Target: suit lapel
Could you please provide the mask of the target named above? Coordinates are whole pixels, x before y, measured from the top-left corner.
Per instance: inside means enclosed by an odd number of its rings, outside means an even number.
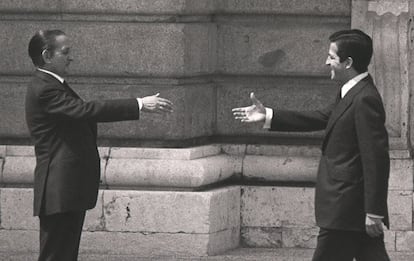
[[[66,81],[62,84],[59,80],[52,76],[46,73],[40,71],[36,71],[35,75],[40,78],[48,82],[56,83],[56,86],[58,86],[62,89],[66,91],[71,95],[77,98],[81,99],[79,95],[66,83]]]
[[[344,112],[349,108],[353,101],[355,97],[368,83],[372,82],[372,80],[371,76],[367,76],[367,77],[359,82],[339,101],[337,105],[334,109],[330,117],[325,130],[325,136],[324,143],[323,148],[330,132],[335,124]]]

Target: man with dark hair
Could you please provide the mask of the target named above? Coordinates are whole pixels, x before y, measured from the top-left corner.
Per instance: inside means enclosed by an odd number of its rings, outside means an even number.
[[[160,113],[168,113],[172,111],[172,102],[157,95],[138,98],[88,101],[83,101],[64,79],[67,74],[67,69],[72,60],[70,55],[71,49],[69,38],[61,30],[46,30],[37,32],[30,40],[28,51],[33,63],[36,67],[36,71],[27,89],[25,105],[26,109],[26,121],[35,146],[36,162],[34,185],[34,215],[39,216],[40,224],[40,248],[39,261],[72,261],[77,260],[79,246],[85,215],[85,211],[94,207],[96,203],[99,186],[100,174],[100,158],[98,153],[96,141],[97,135],[97,122],[107,122],[129,120],[138,120],[141,112]]]
[[[372,54],[372,39],[360,30],[346,30],[334,33],[330,38],[330,46],[326,63],[331,69],[331,79],[343,84],[335,102],[324,109],[313,111],[299,111],[273,110],[265,107],[251,92],[252,106],[232,109],[235,118],[244,122],[265,122],[264,127],[274,131],[307,131],[326,130],[322,146],[322,154],[319,165],[315,193],[315,209],[316,221],[320,229],[313,261],[351,261],[355,258],[359,261],[376,261],[389,260],[384,244],[383,223],[389,228],[387,201],[389,166],[388,136],[385,126],[385,113],[382,100],[367,70]]]

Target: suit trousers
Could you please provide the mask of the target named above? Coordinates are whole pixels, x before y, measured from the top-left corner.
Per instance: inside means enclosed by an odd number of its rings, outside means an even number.
[[[77,212],[69,212],[50,215],[43,215],[39,216],[40,222],[40,252],[38,261],[77,261],[82,229],[85,216],[85,211],[81,211]]]
[[[316,249],[312,261],[354,261],[354,257],[356,261],[388,261],[390,260],[386,251],[384,241],[384,236],[382,235],[374,238],[369,236],[366,232],[346,231],[325,229],[321,228],[318,236]]]

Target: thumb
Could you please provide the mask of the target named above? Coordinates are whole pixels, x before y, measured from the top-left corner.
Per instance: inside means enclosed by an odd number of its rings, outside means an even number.
[[[251,92],[250,94],[250,98],[253,104],[256,105],[261,105],[261,102],[255,97],[254,92]]]
[[[160,94],[161,93],[156,93],[154,96],[158,97]]]

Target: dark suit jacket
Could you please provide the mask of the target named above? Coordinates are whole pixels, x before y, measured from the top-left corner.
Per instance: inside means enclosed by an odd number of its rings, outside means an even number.
[[[356,85],[340,100],[322,110],[305,112],[283,111],[275,111],[270,130],[279,131],[312,131],[325,129],[325,136],[322,147],[322,152],[317,177],[315,200],[315,211],[317,225],[322,228],[331,229],[359,231],[365,231],[365,217],[366,213],[384,216],[384,222],[388,227],[387,193],[388,189],[389,167],[388,136],[385,126],[385,113],[381,97],[373,83],[370,75]]]
[[[96,203],[100,177],[100,159],[97,149],[96,139],[97,133],[97,122],[103,122],[139,119],[139,109],[136,99],[123,99],[85,102],[66,84],[62,84],[55,78],[45,73],[37,71],[28,86],[25,103],[27,124],[35,146],[36,162],[34,182],[34,215],[46,215],[71,211],[80,211],[93,208]]]

